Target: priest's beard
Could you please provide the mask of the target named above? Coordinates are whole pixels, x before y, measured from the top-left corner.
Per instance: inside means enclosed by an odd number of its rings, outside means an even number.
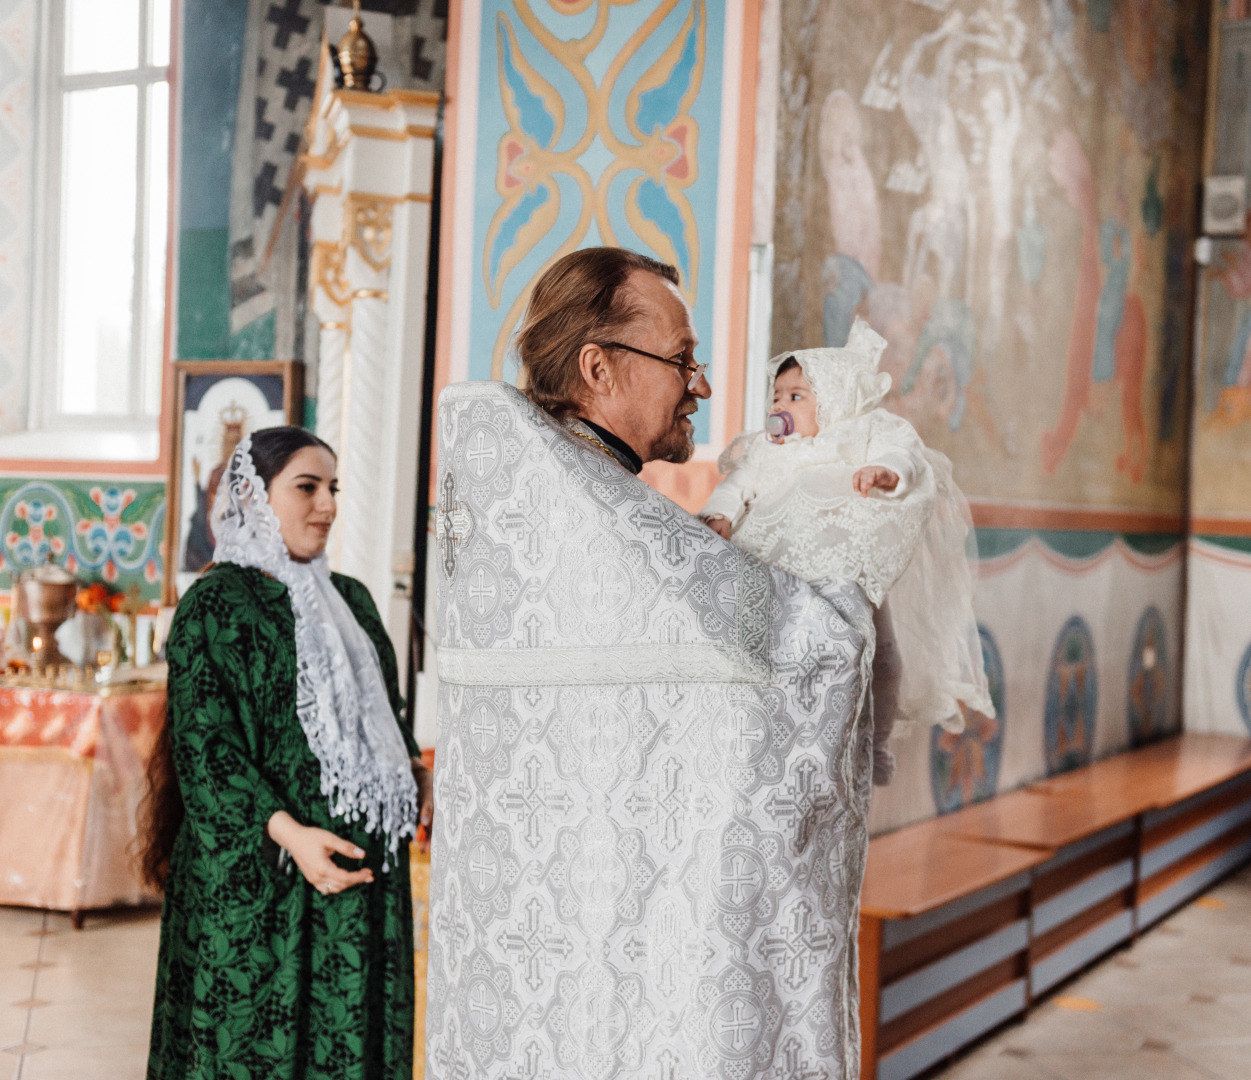
[[[648,460],[657,460],[680,464],[690,460],[694,453],[693,426],[688,417],[697,408],[692,397],[686,397],[682,402],[675,413],[672,427],[653,444]]]

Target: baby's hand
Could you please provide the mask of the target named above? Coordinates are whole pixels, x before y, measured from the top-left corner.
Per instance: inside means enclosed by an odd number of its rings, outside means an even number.
[[[854,474],[852,482],[854,490],[863,496],[867,496],[872,489],[880,489],[888,493],[894,491],[899,482],[899,477],[893,470],[880,466],[867,466],[860,469]]]
[[[715,515],[703,519],[708,526],[721,537],[728,540],[731,532],[731,521],[727,518],[721,515]]]

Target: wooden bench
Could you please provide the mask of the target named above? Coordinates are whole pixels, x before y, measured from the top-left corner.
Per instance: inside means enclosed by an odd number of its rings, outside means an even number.
[[[1005,1021],[1027,1011],[1033,1000],[1251,859],[1251,738],[1188,734],[1114,757],[948,815],[872,840],[861,901],[860,941],[862,1076],[865,1080],[908,1080]]]

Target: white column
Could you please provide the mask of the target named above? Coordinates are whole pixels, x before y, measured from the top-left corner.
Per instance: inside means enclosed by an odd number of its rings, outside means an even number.
[[[402,91],[380,94],[324,90],[315,107],[304,181],[313,199],[314,280],[313,301],[321,324],[317,432],[339,453],[339,518],[328,550],[333,568],[362,580],[370,590],[395,645],[404,680],[408,661],[417,454],[420,423],[433,164],[433,132],[438,96]]]

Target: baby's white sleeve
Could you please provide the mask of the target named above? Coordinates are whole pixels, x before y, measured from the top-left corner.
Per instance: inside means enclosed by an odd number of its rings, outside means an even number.
[[[893,448],[884,450],[873,456],[872,464],[884,466],[898,475],[900,481],[894,490],[888,493],[889,497],[899,497],[903,495],[915,485],[924,466],[924,459],[918,454],[899,448]]]
[[[887,496],[894,498],[904,496],[920,479],[928,464],[924,456],[924,444],[909,424],[891,416],[891,420],[877,427],[870,440],[867,457],[869,464],[882,466],[891,470],[899,477],[898,486]]]
[[[727,518],[733,527],[737,527],[756,492],[745,470],[737,469],[728,474],[715,488],[698,516],[705,518],[719,516]]]

